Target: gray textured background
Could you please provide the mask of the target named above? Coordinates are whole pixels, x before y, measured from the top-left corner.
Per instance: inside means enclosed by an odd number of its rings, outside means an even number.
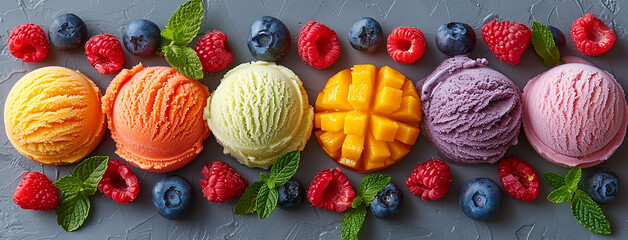
[[[437,26],[450,21],[466,22],[476,30],[477,44],[470,57],[487,57],[491,66],[502,72],[522,88],[529,79],[547,69],[536,60],[532,49],[527,49],[519,65],[514,66],[497,61],[480,37],[480,26],[493,19],[510,20],[531,25],[532,19],[556,26],[568,36],[567,48],[561,50],[561,54],[579,56],[569,35],[572,21],[590,11],[616,31],[617,41],[611,50],[599,57],[583,57],[615,75],[624,89],[628,89],[628,73],[623,73],[628,63],[627,15],[628,1],[602,0],[535,0],[500,1],[496,0],[421,1],[369,0],[321,1],[294,0],[218,1],[205,1],[206,12],[200,35],[217,28],[224,31],[235,57],[234,65],[253,60],[247,49],[246,40],[251,23],[264,14],[280,18],[290,29],[293,39],[288,55],[278,63],[293,69],[303,81],[312,104],[328,78],[340,70],[355,64],[371,63],[380,66],[388,65],[400,71],[415,82],[429,73],[446,57],[435,48],[434,38]],[[201,166],[212,160],[226,160],[250,182],[257,180],[260,170],[247,168],[222,153],[222,149],[211,136],[204,143],[205,148],[194,161],[174,173],[182,175],[192,183],[196,196],[196,208],[185,220],[168,221],[157,213],[150,200],[150,190],[154,182],[165,174],[150,173],[133,168],[141,183],[141,190],[136,200],[127,204],[116,203],[99,192],[92,198],[92,210],[85,224],[77,232],[65,233],[56,223],[54,211],[40,211],[22,210],[13,203],[12,194],[24,171],[43,171],[52,181],[70,173],[74,166],[47,166],[36,163],[19,154],[7,140],[3,125],[0,136],[0,239],[103,239],[252,239],[339,239],[341,214],[319,209],[306,202],[296,211],[277,209],[268,219],[260,220],[255,215],[235,216],[232,211],[237,201],[216,204],[203,199],[199,183]],[[532,202],[524,202],[505,195],[503,208],[496,218],[487,222],[478,222],[465,217],[457,203],[459,189],[468,180],[475,177],[489,177],[498,182],[497,165],[475,166],[451,165],[453,177],[450,191],[442,200],[425,202],[410,194],[405,185],[405,179],[417,163],[437,156],[432,145],[421,136],[409,155],[399,163],[380,172],[392,176],[392,181],[401,188],[405,197],[403,212],[392,220],[379,220],[368,214],[360,236],[365,239],[601,239],[628,239],[627,172],[628,144],[623,144],[613,156],[601,166],[615,170],[623,184],[618,197],[612,203],[601,206],[611,222],[613,234],[609,237],[590,233],[573,218],[568,204],[552,204],[545,199],[551,188],[542,181],[540,197]],[[90,37],[102,33],[111,33],[121,38],[124,26],[135,19],[146,18],[163,28],[171,14],[184,0],[2,0],[0,7],[0,103],[2,107],[10,89],[18,79],[31,70],[44,66],[57,65],[77,69],[91,78],[103,91],[115,75],[100,75],[87,61],[82,51],[65,52],[52,48],[45,60],[38,63],[25,63],[11,56],[6,45],[9,33],[14,26],[28,22],[38,24],[46,30],[53,19],[62,13],[73,12],[86,21]],[[375,54],[361,53],[351,48],[347,36],[352,23],[365,15],[380,21],[386,35],[396,27],[407,25],[419,28],[426,34],[427,50],[423,58],[413,64],[405,65],[394,62],[382,48]],[[338,32],[343,50],[340,58],[329,68],[320,71],[304,64],[297,55],[296,38],[302,25],[311,20],[320,21]],[[319,170],[338,166],[322,151],[313,136],[303,154],[302,163],[296,177],[307,186]],[[539,173],[550,171],[565,174],[567,170],[544,161],[530,146],[522,133],[519,144],[511,148],[508,154],[518,156],[530,163]],[[167,65],[164,59],[156,56],[141,59],[126,53],[125,69],[141,62],[146,66]],[[120,159],[114,152],[115,146],[108,132],[92,155],[109,155],[113,159]],[[205,76],[202,81],[213,92],[225,71]],[[355,187],[365,175],[345,171]]]

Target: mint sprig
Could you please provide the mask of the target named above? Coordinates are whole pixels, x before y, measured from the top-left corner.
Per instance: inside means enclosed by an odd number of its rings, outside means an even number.
[[[599,206],[587,193],[577,187],[581,179],[582,169],[577,166],[570,169],[565,178],[557,174],[549,172],[544,174],[545,181],[554,189],[548,196],[547,199],[553,203],[571,202],[571,209],[574,216],[583,226],[593,232],[603,234],[610,234],[611,232],[610,223]]]
[[[532,45],[533,45],[538,58],[540,62],[549,67],[552,67],[556,65],[564,62],[560,57],[559,50],[554,41],[553,35],[547,26],[535,20],[534,19],[531,30],[532,34]]]
[[[381,174],[371,174],[362,179],[358,187],[356,195],[352,203],[352,208],[347,211],[341,220],[342,224],[341,232],[341,236],[343,240],[353,239],[358,240],[358,234],[364,222],[366,214],[366,207],[368,207],[374,199],[379,191],[381,191],[390,181],[392,177]]]
[[[204,3],[200,0],[189,0],[175,10],[168,21],[168,25],[161,31],[162,41],[162,50],[166,59],[171,66],[183,74],[194,79],[199,79],[203,78],[202,65],[199,58],[194,50],[187,46],[194,38],[198,32],[204,16]]]
[[[243,194],[240,198],[235,208],[235,214],[240,215],[251,214],[249,213],[257,212],[259,218],[263,219],[267,217],[273,212],[277,205],[278,197],[278,191],[276,187],[282,186],[284,184],[297,172],[300,160],[300,151],[292,151],[281,157],[271,168],[270,175],[260,173],[260,180],[248,186]]]
[[[56,210],[57,222],[64,230],[69,232],[78,229],[83,223],[89,214],[90,206],[89,196],[94,195],[100,181],[107,168],[109,158],[105,156],[95,156],[83,160],[74,170],[71,176],[65,176],[53,183],[63,191],[61,195],[59,203]]]

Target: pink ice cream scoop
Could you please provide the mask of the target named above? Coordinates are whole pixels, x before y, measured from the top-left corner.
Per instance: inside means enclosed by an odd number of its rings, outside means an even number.
[[[628,123],[628,109],[623,90],[611,74],[581,60],[573,59],[569,63],[557,66],[537,76],[529,81],[525,87],[522,95],[523,103],[523,123],[524,131],[533,148],[542,156],[549,161],[559,165],[570,167],[576,166],[588,167],[601,163],[610,157],[623,141]]]

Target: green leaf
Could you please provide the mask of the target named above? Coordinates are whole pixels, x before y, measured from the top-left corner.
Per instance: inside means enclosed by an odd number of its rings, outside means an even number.
[[[581,178],[582,169],[578,166],[576,166],[571,168],[565,178],[566,187],[570,190],[568,191],[573,193],[578,188],[578,184]]]
[[[64,192],[71,192],[73,193],[84,190],[84,185],[82,181],[76,177],[70,176],[65,176],[55,182],[54,181],[54,185],[61,189]]]
[[[193,79],[199,79],[203,78],[203,74],[202,65],[200,60],[196,53],[192,48],[188,47],[184,47],[173,45],[167,45],[162,48],[162,50],[168,63],[174,68],[183,74]]]
[[[278,192],[276,188],[270,188],[267,184],[263,184],[258,193],[256,201],[256,209],[259,219],[263,219],[269,216],[275,208],[277,204],[278,196]]]
[[[363,204],[358,208],[354,209],[350,209],[346,212],[341,221],[342,223],[341,232],[341,236],[343,240],[357,240],[359,231],[362,227],[366,214],[366,208]]]
[[[83,191],[73,193],[69,192],[62,192],[59,203],[56,209],[57,221],[59,225],[66,231],[70,232],[75,230],[79,228],[84,222],[88,215],[90,208],[90,202],[87,194]]]
[[[299,166],[300,158],[300,151],[293,151],[288,153],[283,156],[271,167],[270,176],[274,181],[276,186],[281,186],[287,182],[297,171]]]
[[[532,32],[532,43],[534,47],[535,51],[538,55],[541,62],[545,65],[549,67],[553,67],[559,63],[565,63],[560,57],[559,50],[554,41],[553,36],[551,32],[547,26],[535,20],[534,20],[531,28]]]
[[[363,202],[364,204],[364,198],[361,196],[356,196],[352,202],[352,203],[351,207],[354,208],[358,208]]]
[[[253,213],[256,209],[256,200],[258,193],[260,189],[265,183],[261,181],[257,181],[252,184],[248,186],[235,207],[235,214],[239,215],[243,215]]]
[[[171,35],[175,45],[183,46],[187,46],[196,36],[200,28],[204,14],[204,6],[202,0],[189,0],[174,11],[169,20],[167,30],[172,32],[165,35]]]
[[[565,185],[565,178],[562,176],[552,172],[547,172],[543,174],[543,176],[545,180],[553,189],[557,189]]]
[[[269,176],[264,174],[265,173],[260,172],[260,177],[261,181],[265,182],[268,186],[270,189],[275,188],[275,182]]]
[[[97,186],[106,170],[107,169],[109,157],[107,156],[95,156],[86,159],[79,163],[77,167],[73,171],[72,175],[82,181],[84,186],[84,190],[88,197],[94,195],[97,188]]]
[[[571,203],[572,212],[575,218],[585,227],[591,231],[596,233],[603,234],[611,234],[611,229],[610,224],[604,213],[596,202],[585,192],[579,189],[576,191]]]
[[[559,188],[552,191],[547,197],[548,200],[554,203],[559,203],[566,202],[571,200],[573,196],[573,193],[568,190],[567,186],[563,186]]]
[[[169,40],[172,41],[173,37],[173,33],[172,29],[167,26],[160,32],[160,35],[164,38]]]
[[[370,174],[361,180],[357,190],[357,196],[362,196],[364,202],[366,206],[369,206],[379,191],[380,191],[391,181],[391,177],[386,175],[380,174]]]

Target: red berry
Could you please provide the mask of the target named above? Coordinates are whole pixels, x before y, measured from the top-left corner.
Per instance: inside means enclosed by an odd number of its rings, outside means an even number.
[[[204,178],[200,182],[204,196],[210,201],[218,203],[227,201],[237,196],[243,194],[248,185],[247,179],[245,179],[229,165],[222,161],[214,161],[204,165],[201,172],[201,176]]]
[[[311,184],[307,193],[308,200],[315,206],[319,208],[333,211],[342,212],[351,207],[352,202],[356,195],[355,191],[352,189],[350,181],[342,171],[338,168],[334,169],[327,169],[323,170],[316,175]]]
[[[10,34],[8,41],[8,47],[11,54],[17,58],[21,59],[25,62],[37,62],[42,60],[46,57],[49,50],[49,42],[42,28],[37,25],[30,23],[25,23],[14,28]]]
[[[98,185],[98,189],[105,195],[120,203],[126,203],[134,200],[136,197],[140,189],[139,182],[136,176],[132,173],[131,169],[122,162],[117,160],[109,160],[107,169]]]
[[[230,48],[226,42],[227,41],[227,37],[223,32],[218,30],[213,31],[208,33],[197,42],[193,48],[197,55],[199,57],[203,67],[203,70],[207,72],[217,72],[222,70],[229,66],[233,61],[233,54],[230,50]]]
[[[48,178],[43,173],[37,172],[25,172],[14,193],[13,197],[13,201],[23,209],[44,210],[51,210],[56,208],[59,201],[58,190]]]
[[[616,38],[615,33],[599,19],[594,17],[592,13],[587,13],[582,17],[575,20],[572,26],[571,35],[577,50],[583,54],[593,56],[599,55],[609,50],[615,42]]]
[[[441,160],[437,159],[431,159],[431,160],[423,162],[416,167],[410,174],[406,180],[406,185],[412,194],[416,196],[421,196],[423,201],[432,200],[437,200],[443,197],[448,192],[452,176],[451,175],[448,164]]]
[[[498,168],[499,176],[503,185],[505,190],[513,197],[525,201],[531,201],[536,199],[539,193],[539,182],[538,175],[532,167],[521,159],[514,157],[510,157],[501,160]]]
[[[310,21],[302,27],[298,37],[298,52],[301,59],[309,65],[316,68],[321,69],[327,68],[336,61],[340,55],[341,49],[340,43],[337,35],[335,31],[322,24],[315,21]]]
[[[120,41],[114,36],[110,34],[100,34],[89,39],[85,45],[85,54],[90,64],[101,74],[111,74],[121,69],[125,61],[125,59]]]
[[[394,29],[388,37],[387,42],[387,50],[390,56],[396,61],[405,64],[409,64],[413,63],[422,57],[425,51],[426,47],[425,39],[423,33],[419,29],[411,27],[399,27]]]
[[[482,27],[482,37],[489,47],[491,51],[500,61],[515,65],[520,62],[521,56],[530,43],[531,37],[532,35],[530,30],[525,24],[514,22],[493,20],[489,22]]]

